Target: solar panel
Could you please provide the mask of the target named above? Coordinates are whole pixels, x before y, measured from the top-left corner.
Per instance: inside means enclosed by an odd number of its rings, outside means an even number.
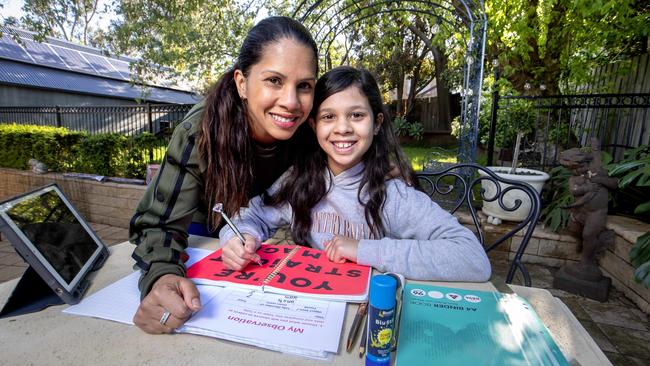
[[[60,57],[59,57],[51,50],[47,44],[37,42],[30,40],[23,39],[25,48],[29,53],[37,64],[47,65],[59,68],[68,69],[67,65],[63,61]]]
[[[130,81],[132,74],[129,67],[130,63],[138,61],[127,57],[106,57],[100,50],[48,37],[43,43],[33,40],[34,33],[12,28],[0,27],[3,33],[0,39],[0,64],[6,59],[17,64],[10,74],[0,75],[6,82],[19,83],[27,83],[19,80],[24,78],[31,79],[32,85],[48,88],[58,88],[90,93],[97,93],[96,87],[92,88],[88,85],[74,85],[79,83],[99,85],[97,80],[91,81],[80,76],[76,78],[69,75],[59,75],[58,72],[74,72],[78,74],[88,74],[105,78],[105,82],[110,82],[112,78],[119,80],[119,84],[101,85],[107,90],[98,94],[107,95],[117,95],[128,98],[134,95],[134,90],[126,91],[124,81]],[[154,95],[148,99],[164,101],[181,100],[185,103],[192,103],[187,99],[193,99],[191,94],[178,90],[166,90],[154,87],[163,85],[152,85],[151,93]],[[56,81],[52,80],[48,81],[45,68],[30,71],[37,73],[32,75],[22,74],[29,68],[24,63],[50,68],[51,76],[57,74]],[[20,37],[20,44],[15,41],[12,36]]]
[[[33,62],[32,60],[23,48],[19,44],[15,42],[7,32],[4,32],[0,40],[0,56],[16,60],[28,62]]]
[[[118,71],[119,72],[124,76],[125,80],[129,80],[131,73],[129,65],[129,63],[124,61],[114,59],[110,59],[108,60]]]
[[[82,71],[94,74],[98,74],[95,70],[86,59],[82,57],[80,53],[77,51],[67,49],[57,46],[51,46],[56,52],[66,63],[71,69],[76,70]]]
[[[104,57],[97,56],[89,54],[84,54],[85,58],[89,61],[98,73],[103,76],[108,76],[116,78],[123,79],[123,76],[117,71],[108,63]]]

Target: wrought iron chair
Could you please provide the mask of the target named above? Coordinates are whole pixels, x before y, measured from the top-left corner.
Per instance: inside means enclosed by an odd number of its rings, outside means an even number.
[[[524,230],[523,237],[510,266],[506,279],[506,283],[511,284],[517,269],[521,272],[525,286],[532,286],[529,274],[521,259],[531,237],[540,215],[541,205],[539,193],[527,183],[514,181],[500,177],[487,168],[471,163],[461,163],[452,165],[437,171],[424,171],[416,173],[420,187],[435,201],[453,214],[457,212],[461,206],[466,206],[472,218],[479,240],[487,252],[491,251],[521,230]],[[510,212],[517,210],[522,204],[522,198],[527,196],[530,200],[531,209],[524,221],[517,224],[509,231],[499,237],[493,243],[485,243],[485,236],[481,228],[481,221],[477,213],[476,207],[480,200],[491,202],[496,200],[501,208],[505,211]],[[486,184],[492,187],[487,191],[481,186],[482,182],[492,182]]]

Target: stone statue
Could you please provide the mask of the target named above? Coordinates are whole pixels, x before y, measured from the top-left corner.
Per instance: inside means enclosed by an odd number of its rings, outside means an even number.
[[[35,159],[31,159],[27,162],[30,166],[32,171],[37,174],[44,174],[48,172],[48,168],[47,165]]]
[[[603,168],[599,143],[597,138],[592,138],[590,150],[582,148],[574,148],[562,152],[560,156],[560,164],[571,170],[573,175],[568,179],[569,189],[576,201],[567,208],[571,210],[569,230],[582,236],[582,241],[578,248],[580,255],[580,261],[576,264],[569,264],[561,268],[555,276],[554,285],[563,289],[602,301],[606,301],[611,279],[603,277],[596,259],[598,252],[614,242],[614,232],[605,228],[608,206],[608,190],[617,188],[617,178],[609,177],[607,171]],[[567,285],[566,281],[572,282]]]

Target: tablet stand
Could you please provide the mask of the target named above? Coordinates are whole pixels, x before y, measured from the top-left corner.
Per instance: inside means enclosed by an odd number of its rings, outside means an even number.
[[[8,317],[26,314],[38,311],[50,306],[63,304],[65,302],[58,296],[54,292],[30,265],[22,276],[0,313],[0,318]]]

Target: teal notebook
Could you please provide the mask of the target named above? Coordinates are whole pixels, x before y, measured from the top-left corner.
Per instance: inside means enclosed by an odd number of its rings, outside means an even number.
[[[530,304],[522,298],[516,295],[414,284],[408,284],[404,289],[399,329],[396,360],[398,366],[419,365],[470,365],[474,366],[483,365],[507,366],[526,365],[570,365],[567,361]]]

